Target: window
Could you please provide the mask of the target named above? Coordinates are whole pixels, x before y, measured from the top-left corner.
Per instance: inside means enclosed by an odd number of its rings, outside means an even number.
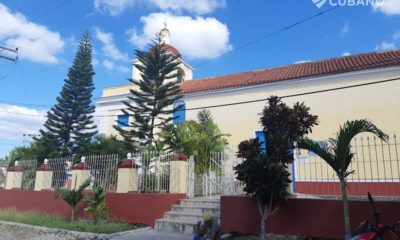
[[[174,103],[173,108],[174,110],[178,108],[178,110],[177,111],[173,113],[173,125],[177,124],[181,124],[185,120],[186,106],[184,101],[183,100],[179,100]]]
[[[180,68],[177,73],[177,77],[179,82],[181,82],[185,80],[185,72]]]
[[[127,127],[129,124],[129,115],[118,115],[118,127]]]
[[[261,144],[262,141],[262,146],[260,146],[264,149],[263,152],[265,153],[266,144],[265,141],[265,136],[263,132],[264,131],[258,130],[260,131],[255,131],[255,137],[258,138],[258,139]]]

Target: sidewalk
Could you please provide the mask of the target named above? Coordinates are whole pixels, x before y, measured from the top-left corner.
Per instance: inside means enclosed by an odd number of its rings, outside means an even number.
[[[179,233],[163,232],[157,231],[153,229],[149,228],[143,228],[145,229],[140,229],[132,232],[109,239],[112,240],[192,240],[194,235],[192,234],[183,234]]]

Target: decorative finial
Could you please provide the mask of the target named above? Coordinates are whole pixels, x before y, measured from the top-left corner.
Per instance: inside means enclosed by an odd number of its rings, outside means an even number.
[[[133,154],[129,153],[127,155],[127,159],[131,159],[132,155]]]
[[[85,161],[85,157],[83,157],[85,156],[81,157],[81,162],[84,163]]]
[[[167,27],[167,18],[165,18],[164,25],[165,30]]]
[[[48,164],[48,159],[45,159],[44,162],[44,164]]]
[[[17,166],[18,166],[18,161],[15,161],[14,165]]]

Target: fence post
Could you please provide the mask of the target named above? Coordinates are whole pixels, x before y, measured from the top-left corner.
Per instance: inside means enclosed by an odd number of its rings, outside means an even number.
[[[82,161],[72,168],[72,181],[71,188],[74,189],[78,189],[86,180],[91,178],[91,172],[90,167],[86,164],[85,159],[85,157],[82,157],[81,160]]]
[[[118,165],[118,172],[117,189],[117,193],[137,192],[138,190],[138,168],[140,168],[140,166],[136,164],[134,159],[132,159],[132,156],[129,152],[125,161]]]
[[[52,186],[53,170],[48,163],[48,159],[45,159],[43,164],[38,168],[37,167],[36,172],[35,186],[34,190],[36,191],[40,191],[46,189],[51,189]]]
[[[22,169],[19,165],[18,167],[18,161],[15,161],[14,166],[8,169],[7,176],[6,185],[6,189],[11,189],[15,188],[20,189],[22,184]]]
[[[169,186],[170,190],[170,193],[187,193],[187,187],[188,161],[188,157],[183,153],[175,153],[170,163],[170,182]]]

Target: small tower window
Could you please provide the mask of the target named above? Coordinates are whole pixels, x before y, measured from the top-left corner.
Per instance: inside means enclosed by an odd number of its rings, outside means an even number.
[[[179,70],[178,68],[177,77],[179,82],[185,81],[185,74],[184,70],[180,68]]]

